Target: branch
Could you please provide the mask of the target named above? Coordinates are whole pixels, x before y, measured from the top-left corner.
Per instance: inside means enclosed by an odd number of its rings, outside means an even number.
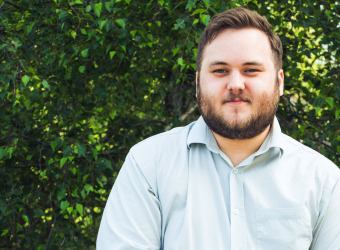
[[[179,119],[180,121],[181,122],[182,122],[189,116],[197,109],[198,105],[196,102],[195,104],[188,109],[185,113],[181,115]],[[166,126],[165,131],[167,131],[171,129],[171,124],[170,124]]]
[[[46,167],[49,165],[45,164],[29,164],[27,165],[15,165],[12,167],[16,168],[20,168],[35,167]]]
[[[198,105],[196,102],[195,105],[194,105],[190,108],[189,109],[189,110],[182,115],[181,116],[179,119],[182,123],[191,113],[195,111],[198,106]]]
[[[7,139],[12,138],[20,138],[18,137],[24,138],[28,140],[29,140],[39,143],[43,145],[46,145],[46,143],[39,141],[33,138],[28,137],[23,135],[8,135],[10,136],[6,136],[2,138],[0,138],[0,142]]]
[[[49,235],[46,243],[45,250],[49,248],[48,247],[49,242],[54,230],[54,226],[53,228],[52,225],[55,224],[56,220],[54,219],[53,223],[52,222],[51,227]]]
[[[331,147],[332,146],[327,145],[326,143],[322,141],[321,144],[323,145],[328,149],[333,152],[337,155],[338,153],[336,149]]]
[[[23,7],[17,4],[7,0],[2,1],[10,5],[12,5],[12,6],[17,8],[20,9],[25,9]]]

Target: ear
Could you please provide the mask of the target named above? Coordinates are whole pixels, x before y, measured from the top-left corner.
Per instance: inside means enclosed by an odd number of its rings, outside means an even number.
[[[280,96],[282,96],[284,92],[283,93],[284,87],[284,73],[282,69],[281,68],[278,72],[278,78],[279,90]]]
[[[195,78],[196,86],[196,94],[195,95],[197,99],[198,86],[199,88],[198,84],[199,86],[199,76],[197,70],[196,72],[196,80]]]

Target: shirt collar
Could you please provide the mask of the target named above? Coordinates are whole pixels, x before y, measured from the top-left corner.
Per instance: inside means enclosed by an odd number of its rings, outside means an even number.
[[[283,137],[279,123],[277,118],[275,115],[274,119],[271,129],[265,140],[262,144],[258,151],[255,154],[255,156],[262,154],[266,152],[270,149],[272,148],[276,148],[280,149],[280,159],[283,155],[285,150],[286,144],[285,146],[285,141]]]
[[[190,149],[191,144],[196,144],[194,143],[201,144],[205,144],[208,148],[209,150],[214,152],[217,153],[219,152],[219,148],[216,141],[214,136],[210,129],[206,124],[202,116],[199,117],[199,118],[193,126],[190,131],[187,140],[187,145]]]
[[[189,133],[187,140],[187,145],[190,149],[191,144],[197,143],[199,144],[203,144],[207,145],[208,149],[213,152],[218,153],[219,152],[219,148],[215,139],[210,129],[206,124],[202,116],[201,115],[192,127]],[[256,154],[258,155],[263,153],[267,151],[271,148],[280,148],[280,157],[282,157],[287,146],[285,143],[278,120],[275,115],[273,125],[270,132]]]

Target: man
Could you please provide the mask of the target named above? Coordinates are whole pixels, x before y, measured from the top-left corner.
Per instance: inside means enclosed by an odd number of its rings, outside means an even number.
[[[134,146],[129,153],[116,181],[106,205],[98,235],[97,249],[172,249],[176,250],[261,249],[288,249],[301,250],[305,249],[340,250],[340,170],[323,156],[281,133],[280,127],[275,115],[279,99],[283,93],[284,77],[282,67],[282,46],[279,38],[271,30],[270,25],[264,17],[243,8],[236,8],[214,16],[202,35],[198,47],[196,84],[198,105],[202,116],[192,124],[154,136]]]

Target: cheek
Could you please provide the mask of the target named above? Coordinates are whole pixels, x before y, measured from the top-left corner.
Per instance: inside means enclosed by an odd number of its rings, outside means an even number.
[[[211,97],[212,98],[217,99],[224,96],[225,94],[226,89],[222,82],[216,81],[216,79],[213,79],[205,78],[203,82],[203,79],[200,83],[200,86],[201,94],[207,97]],[[209,100],[212,101],[214,100]]]

